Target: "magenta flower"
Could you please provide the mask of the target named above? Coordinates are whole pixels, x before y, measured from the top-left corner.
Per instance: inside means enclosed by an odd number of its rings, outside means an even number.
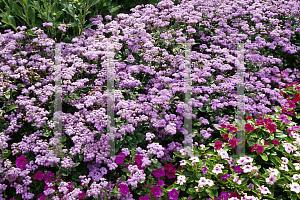
[[[158,179],[158,185],[163,186],[165,186],[164,182],[162,181],[164,180]]]
[[[177,199],[179,195],[179,194],[175,188],[174,189],[168,192],[168,196],[170,200],[177,200]]]
[[[129,194],[129,189],[127,185],[123,184],[120,184],[120,193],[123,193],[121,194],[126,195],[128,192]]]
[[[144,195],[146,196],[139,197],[139,200],[150,200],[149,196],[148,195]]]
[[[156,170],[153,170],[152,173],[156,178],[162,177],[166,174],[165,173],[163,165],[162,167]]]
[[[245,130],[248,132],[256,130],[254,128],[254,127],[251,126],[250,123],[246,123],[245,126]]]
[[[288,120],[287,116],[283,114],[278,116],[281,117],[278,119],[284,122],[286,124],[292,123],[291,122],[291,120]]]
[[[175,169],[171,170],[173,171],[167,171],[166,174],[168,178],[168,179],[175,178],[176,178],[175,173]]]
[[[86,193],[82,190],[80,194],[78,194],[77,199],[84,199],[86,195]]]
[[[215,148],[215,150],[217,150],[221,148],[222,148],[222,141],[216,141],[214,146]]]
[[[47,196],[45,194],[41,193],[37,196],[37,200],[46,200]]]
[[[268,123],[266,127],[269,131],[270,129],[270,133],[275,132],[276,132],[276,124],[270,123],[269,124]]]
[[[237,143],[242,141],[238,140],[234,137],[232,138],[234,139],[230,139],[228,140],[229,142],[228,146],[230,146],[231,144],[232,148],[236,148],[234,147],[239,144]]]
[[[263,153],[264,151],[263,147],[265,146],[262,145],[258,145],[258,148],[257,149],[259,154]]]
[[[167,171],[171,171],[176,168],[171,164],[165,164],[165,170]]]
[[[42,171],[38,171],[37,174],[36,172],[33,178],[34,179],[41,181],[42,181],[45,175]]]
[[[27,162],[26,157],[23,155],[22,155],[16,159],[16,167],[18,167],[22,169],[26,166]]]
[[[139,155],[136,155],[134,159],[135,159],[136,163],[139,165],[143,163],[142,161],[143,157],[144,156],[137,154]]]
[[[243,171],[240,166],[234,166],[234,171],[238,173],[244,172]]]
[[[206,174],[207,173],[207,169],[209,168],[206,167],[202,167],[203,170],[199,170],[202,171],[203,174]]]
[[[116,158],[116,164],[123,164],[125,157],[125,155],[122,151],[121,154],[120,152]]]
[[[154,185],[152,188],[152,189],[151,193],[156,197],[161,197],[162,195],[162,189],[159,187]]]
[[[228,174],[224,174],[221,178],[221,179],[225,179],[224,180],[230,177],[230,175]]]
[[[275,139],[271,142],[276,146],[279,145],[279,141]]]
[[[44,177],[44,179],[45,183],[49,183],[52,182],[54,175],[55,174],[50,171],[47,171]]]

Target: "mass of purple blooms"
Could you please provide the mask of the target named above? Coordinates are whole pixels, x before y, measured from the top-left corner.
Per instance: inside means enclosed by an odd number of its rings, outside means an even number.
[[[234,112],[225,115],[223,110],[236,107],[236,86],[237,52],[235,43],[245,43],[245,110],[256,116],[275,112],[274,108],[282,103],[284,99],[279,93],[279,88],[298,80],[300,73],[296,66],[300,66],[300,31],[299,22],[300,6],[298,0],[254,0],[233,1],[185,0],[178,2],[166,0],[154,5],[137,5],[130,14],[120,14],[106,25],[102,24],[103,19],[100,15],[90,19],[98,29],[87,28],[79,37],[74,38],[70,44],[62,43],[61,53],[62,57],[62,85],[97,85],[99,89],[82,93],[77,87],[65,87],[62,92],[63,108],[62,118],[63,150],[64,158],[55,157],[53,149],[55,145],[53,137],[54,122],[53,115],[55,76],[55,41],[49,38],[42,30],[35,28],[31,29],[37,36],[30,38],[24,34],[28,27],[18,27],[19,33],[8,30],[0,36],[0,141],[2,155],[11,152],[5,160],[0,160],[0,200],[20,198],[21,199],[88,199],[98,195],[106,195],[108,199],[132,200],[136,198],[148,200],[151,195],[157,197],[161,196],[161,187],[153,185],[153,193],[141,197],[136,193],[140,191],[131,187],[145,187],[140,181],[146,179],[146,168],[150,166],[156,156],[163,166],[171,161],[173,153],[183,148],[184,92],[184,54],[178,50],[184,51],[183,42],[200,42],[199,51],[191,51],[191,78],[193,85],[191,100],[194,112],[191,117],[202,124],[196,127],[198,134],[192,134],[193,141],[208,141],[215,134],[219,134],[216,128],[234,119]],[[107,118],[106,110],[107,92],[105,85],[107,77],[107,58],[111,55],[107,50],[112,43],[114,50],[113,60],[115,67],[115,88],[116,154],[121,156],[105,157]],[[123,161],[131,159],[131,150],[136,150],[135,164],[126,166],[131,175],[126,181],[121,180]],[[153,174],[158,178],[167,174],[169,183],[160,182],[161,186],[176,181],[174,168],[165,173],[161,167]],[[170,199],[181,197],[178,190],[172,190],[169,194]],[[209,117],[205,116],[198,117],[198,111],[204,109],[209,113]],[[120,188],[121,196],[108,194],[116,188]],[[72,94],[77,94],[79,98],[71,99]],[[230,194],[222,193],[223,197],[229,198]],[[285,62],[290,62],[291,66],[286,66]],[[59,191],[59,195],[54,195],[54,191]]]

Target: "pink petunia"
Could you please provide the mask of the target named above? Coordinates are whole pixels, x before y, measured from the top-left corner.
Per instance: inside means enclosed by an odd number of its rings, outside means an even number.
[[[142,158],[143,160],[143,156],[138,154],[139,155],[136,155],[134,159],[135,159],[136,163],[139,165],[143,163]]]
[[[123,193],[121,194],[126,195],[128,192],[129,194],[129,189],[127,185],[123,184],[120,184],[120,193]]]
[[[148,195],[144,195],[146,196],[139,197],[139,200],[150,200],[149,196]]]
[[[54,175],[55,174],[50,171],[47,171],[44,177],[44,179],[45,183],[49,183],[52,182]]]
[[[37,174],[36,172],[33,178],[34,179],[41,181],[42,181],[45,175],[42,171],[38,171]]]
[[[161,197],[162,195],[162,188],[154,185],[152,188],[152,189],[151,193],[156,197]]]
[[[23,155],[22,155],[16,159],[16,167],[18,167],[22,169],[26,166],[27,162],[26,157]]]
[[[80,194],[77,195],[77,199],[84,199],[86,195],[86,193],[82,190]]]
[[[166,174],[165,173],[163,165],[162,167],[156,170],[153,170],[152,173],[156,178],[162,177]]]
[[[174,188],[174,189],[168,192],[168,196],[170,200],[177,200],[177,199],[179,195],[178,191]]]
[[[125,155],[122,151],[121,154],[120,152],[116,158],[116,164],[123,164],[125,157]]]

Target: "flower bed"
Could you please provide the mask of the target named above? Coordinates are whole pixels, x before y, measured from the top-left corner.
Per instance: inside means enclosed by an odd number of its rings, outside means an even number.
[[[264,16],[249,2],[223,2],[215,8],[211,5],[218,2],[187,1],[176,4],[171,1],[162,1],[156,7],[148,5],[136,7],[131,15],[119,14],[117,19],[104,26],[101,16],[90,20],[99,27],[95,31],[90,28],[74,39],[71,44],[62,43],[62,85],[99,85],[98,89],[74,89],[67,87],[62,91],[63,159],[54,156],[53,128],[54,98],[54,40],[50,39],[39,29],[26,30],[26,27],[17,27],[21,30],[17,35],[10,31],[0,36],[1,47],[0,126],[0,138],[3,154],[0,166],[0,181],[1,199],[137,199],[201,199],[226,198],[232,200],[249,195],[249,199],[265,199],[274,197],[277,189],[282,198],[297,199],[298,191],[296,168],[291,164],[298,159],[286,153],[285,148],[293,150],[296,146],[291,146],[297,132],[296,122],[299,118],[299,106],[297,93],[285,91],[293,98],[285,105],[287,97],[278,88],[293,82],[299,82],[299,71],[295,66],[299,65],[299,24],[297,20],[300,8],[296,2],[291,0],[283,13],[280,3],[272,6],[269,2],[261,1],[260,5],[270,10]],[[247,155],[252,154],[254,158],[226,159],[226,151],[232,154],[237,142],[232,124],[235,116],[236,52],[234,42],[245,43],[245,109],[248,117],[246,127]],[[183,153],[184,81],[183,64],[185,48],[182,42],[201,42],[200,50],[191,52],[191,78],[194,86],[191,97],[193,106],[193,149],[196,157],[184,162],[179,152]],[[115,107],[116,135],[116,152],[118,156],[105,157],[106,125],[106,83],[108,47],[112,42],[115,50],[114,59],[116,74]],[[276,168],[266,176],[270,159]],[[241,9],[237,12],[228,13],[224,6]],[[241,33],[237,34],[226,24],[228,23]],[[280,117],[276,116],[281,106],[283,106]],[[272,155],[271,149],[275,149],[278,155]],[[275,181],[275,187],[267,185]],[[293,169],[286,173],[287,166]],[[248,186],[252,186],[252,191],[248,192]],[[263,24],[258,21],[269,19]],[[284,137],[288,130],[291,135]],[[296,111],[289,110],[292,105]],[[270,138],[260,134],[267,133]],[[300,89],[293,85],[295,91]],[[286,39],[280,35],[288,35]],[[284,165],[277,168],[278,163]]]

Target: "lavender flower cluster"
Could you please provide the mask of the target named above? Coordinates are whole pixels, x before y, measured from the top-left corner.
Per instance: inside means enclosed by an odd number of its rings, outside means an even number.
[[[202,42],[200,46],[201,52],[191,51],[192,66],[191,79],[198,87],[192,89],[193,97],[191,98],[193,109],[198,110],[208,104],[209,108],[217,113],[229,106],[236,106],[236,95],[234,91],[236,76],[227,77],[236,68],[235,47],[232,43],[245,42],[246,66],[258,65],[259,73],[252,73],[250,69],[245,74],[245,87],[249,90],[245,97],[245,110],[256,115],[274,113],[274,108],[282,103],[284,99],[279,93],[278,87],[295,81],[300,74],[298,69],[291,70],[287,67],[283,70],[283,59],[274,55],[265,56],[261,52],[265,47],[273,50],[278,47],[283,54],[299,54],[300,47],[291,42],[294,36],[300,32],[299,19],[300,7],[296,0],[284,1],[257,1],[251,6],[252,0],[223,2],[215,8],[210,1],[203,2],[195,0],[183,1],[176,6],[172,0],[166,0],[154,5],[140,5],[132,9],[132,14],[121,14],[105,26],[102,22],[103,18],[99,15],[91,20],[98,28],[94,30],[90,28],[84,31],[81,36],[74,38],[71,44],[62,43],[62,75],[63,83],[69,85],[86,83],[91,80],[93,85],[103,85],[107,77],[107,47],[112,43],[115,49],[114,58],[117,84],[115,110],[121,122],[117,123],[116,138],[122,140],[127,135],[134,134],[143,123],[148,123],[144,141],[138,141],[140,145],[146,146],[151,155],[156,155],[162,163],[171,161],[170,152],[182,149],[182,143],[172,141],[175,137],[183,141],[183,129],[184,103],[180,100],[174,98],[179,93],[184,93],[184,65],[181,64],[185,57],[180,53],[176,54],[168,50],[167,45],[179,44],[183,42],[195,42],[194,36],[198,33]],[[76,107],[79,111],[73,113],[62,113],[63,135],[70,139],[74,145],[64,150],[65,159],[56,158],[53,151],[53,140],[45,141],[41,139],[44,131],[53,129],[52,111],[48,110],[52,105],[54,77],[54,40],[49,39],[42,30],[36,28],[30,29],[39,36],[31,40],[24,34],[26,27],[22,26],[17,34],[7,29],[5,34],[0,34],[0,96],[6,104],[0,109],[5,128],[0,133],[1,151],[11,147],[13,157],[23,154],[27,158],[31,151],[36,157],[23,167],[16,167],[12,160],[0,160],[0,190],[7,190],[7,186],[14,187],[22,199],[33,199],[30,178],[41,168],[58,165],[64,168],[71,168],[75,165],[74,156],[83,155],[83,162],[88,162],[88,174],[79,177],[83,185],[90,185],[86,189],[87,196],[106,195],[110,199],[116,198],[123,200],[133,199],[133,193],[110,196],[107,192],[118,186],[121,180],[105,181],[108,175],[119,167],[116,163],[116,155],[109,158],[104,157],[106,137],[103,133],[99,140],[94,137],[106,129],[106,100],[108,93],[101,88],[92,94],[81,94],[81,99],[73,99],[66,103],[71,107]],[[201,130],[195,139],[203,138],[208,139],[217,128],[231,120],[233,116],[225,116],[221,114],[214,117],[218,124],[212,125],[211,119],[200,118]],[[133,166],[128,166],[132,176],[122,183],[136,187],[140,181],[145,180],[145,171]],[[66,182],[62,181],[57,189],[67,198],[74,199],[80,192],[79,187],[68,193]],[[147,168],[153,161],[144,149],[138,146],[135,150],[143,155],[141,167]],[[124,98],[129,94],[134,94],[134,88],[142,85],[146,94],[141,94],[134,100]],[[29,135],[21,131],[25,121],[38,129]],[[14,100],[6,98],[6,92],[11,90],[20,90],[21,94]],[[45,196],[53,194],[55,185],[48,183],[47,188],[43,192]],[[68,88],[62,91],[62,96],[66,97],[77,90]],[[3,113],[12,104],[18,105],[11,112]],[[169,136],[167,147],[158,143]],[[39,82],[29,75],[38,71]],[[178,20],[177,27],[170,24],[170,18]],[[82,73],[94,79],[78,79]],[[120,148],[127,157],[131,152],[125,148]],[[20,81],[25,88],[15,84],[11,79]],[[22,47],[19,40],[24,40],[28,43]],[[214,32],[198,31],[214,28]],[[249,95],[254,92],[258,94],[254,98]],[[214,80],[214,85],[209,85],[209,80]],[[226,96],[218,95],[219,90]],[[285,16],[293,20],[285,21]],[[255,34],[265,34],[264,38]],[[136,77],[146,77],[147,81]],[[0,200],[5,198],[0,193]],[[194,120],[197,114],[192,114]]]

